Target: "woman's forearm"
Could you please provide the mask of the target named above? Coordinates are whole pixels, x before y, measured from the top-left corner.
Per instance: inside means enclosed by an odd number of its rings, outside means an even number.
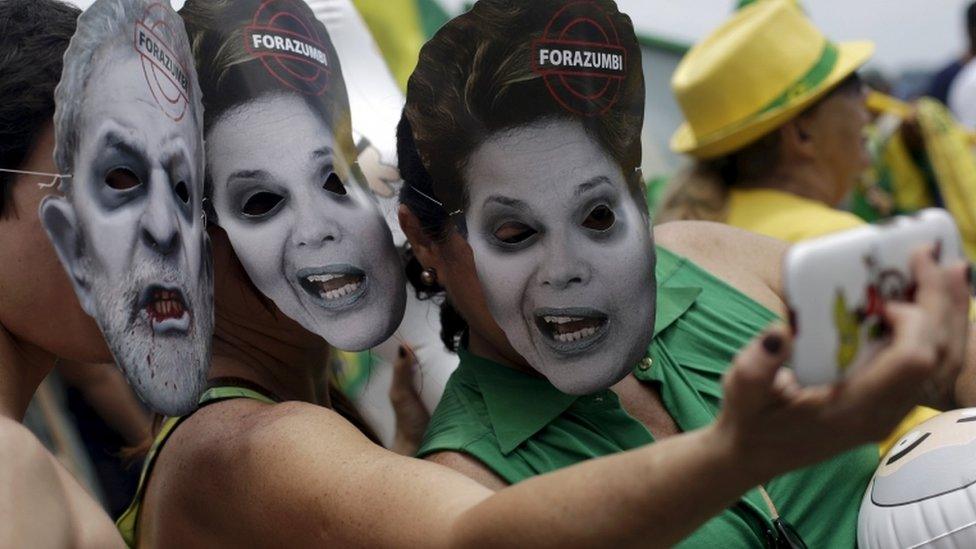
[[[751,477],[736,465],[736,453],[727,438],[714,426],[672,437],[639,449],[589,461],[548,474],[535,477],[500,491],[471,508],[460,517],[453,540],[455,546],[503,546],[564,547],[568,545],[665,547],[673,545],[694,531],[710,518],[728,507],[742,494],[764,480]]]

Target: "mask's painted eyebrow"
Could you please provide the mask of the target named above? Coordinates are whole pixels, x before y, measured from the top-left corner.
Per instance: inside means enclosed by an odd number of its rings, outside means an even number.
[[[492,203],[497,203],[503,206],[523,211],[527,211],[531,209],[526,203],[520,200],[500,195],[490,195],[485,201],[485,206],[486,206]]]
[[[976,415],[972,415],[974,416],[967,416],[960,419],[956,421],[956,423],[975,422],[976,422]]]
[[[238,170],[230,174],[227,179],[228,183],[232,183],[238,180],[255,180],[268,181],[273,179],[270,173],[262,169],[250,170]]]
[[[594,189],[603,185],[612,185],[612,183],[608,177],[604,176],[596,176],[578,186],[575,190],[574,197],[577,197]]]
[[[132,140],[114,131],[109,130],[102,138],[103,148],[113,149],[126,155],[141,159],[145,159],[146,155],[141,143],[133,143]]]
[[[324,146],[315,150],[311,153],[311,157],[314,159],[333,156],[333,149],[327,146]]]

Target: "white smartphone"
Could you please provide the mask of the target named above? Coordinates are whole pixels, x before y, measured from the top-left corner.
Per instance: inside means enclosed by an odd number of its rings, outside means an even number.
[[[914,296],[915,284],[908,267],[911,253],[921,245],[938,244],[940,264],[946,265],[963,258],[958,229],[949,213],[942,209],[930,208],[909,216],[900,216],[881,224],[871,225],[802,242],[791,247],[784,259],[784,291],[795,338],[791,365],[800,384],[809,385],[833,383],[867,363],[890,339],[882,319],[885,303],[889,301],[910,301]]]

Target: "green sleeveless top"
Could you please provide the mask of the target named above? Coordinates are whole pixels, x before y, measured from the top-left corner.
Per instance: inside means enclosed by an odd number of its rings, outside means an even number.
[[[128,546],[133,548],[137,546],[137,534],[136,529],[138,524],[141,505],[143,499],[147,481],[160,450],[170,436],[181,423],[193,414],[183,416],[166,418],[159,432],[156,436],[144,461],[136,492],[130,505],[117,521],[116,525],[123,539]],[[217,386],[210,388],[203,393],[199,400],[199,407],[230,399],[241,398],[246,398],[272,404],[277,401],[255,390],[236,386]]]
[[[544,379],[523,373],[460,350],[460,365],[450,379],[443,397],[433,415],[418,456],[444,451],[462,452],[476,458],[510,484],[589,459],[639,447],[655,441],[645,426],[625,412],[614,392],[606,390],[587,396],[564,395]],[[655,335],[647,357],[633,373],[642,382],[657,385],[665,407],[683,431],[693,430],[711,423],[721,407],[721,376],[739,350],[778,316],[686,259],[657,246],[657,302]],[[876,445],[866,445],[817,465],[785,474],[764,485],[781,515],[796,528],[809,547],[852,548],[856,543],[856,525],[860,501],[879,460]],[[686,547],[762,547],[771,523],[768,509],[755,488],[738,502],[703,525],[681,544]]]

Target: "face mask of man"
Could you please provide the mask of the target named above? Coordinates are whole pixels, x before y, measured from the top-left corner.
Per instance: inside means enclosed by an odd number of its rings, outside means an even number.
[[[98,0],[79,19],[78,29],[66,53],[62,80],[56,92],[56,161],[60,170],[72,175],[62,184],[66,196],[50,196],[43,201],[39,215],[86,311],[96,319],[117,362],[140,397],[155,410],[171,416],[191,411],[205,385],[213,326],[212,267],[202,208],[203,184],[202,108],[186,35],[179,17],[167,4],[136,0]]]

